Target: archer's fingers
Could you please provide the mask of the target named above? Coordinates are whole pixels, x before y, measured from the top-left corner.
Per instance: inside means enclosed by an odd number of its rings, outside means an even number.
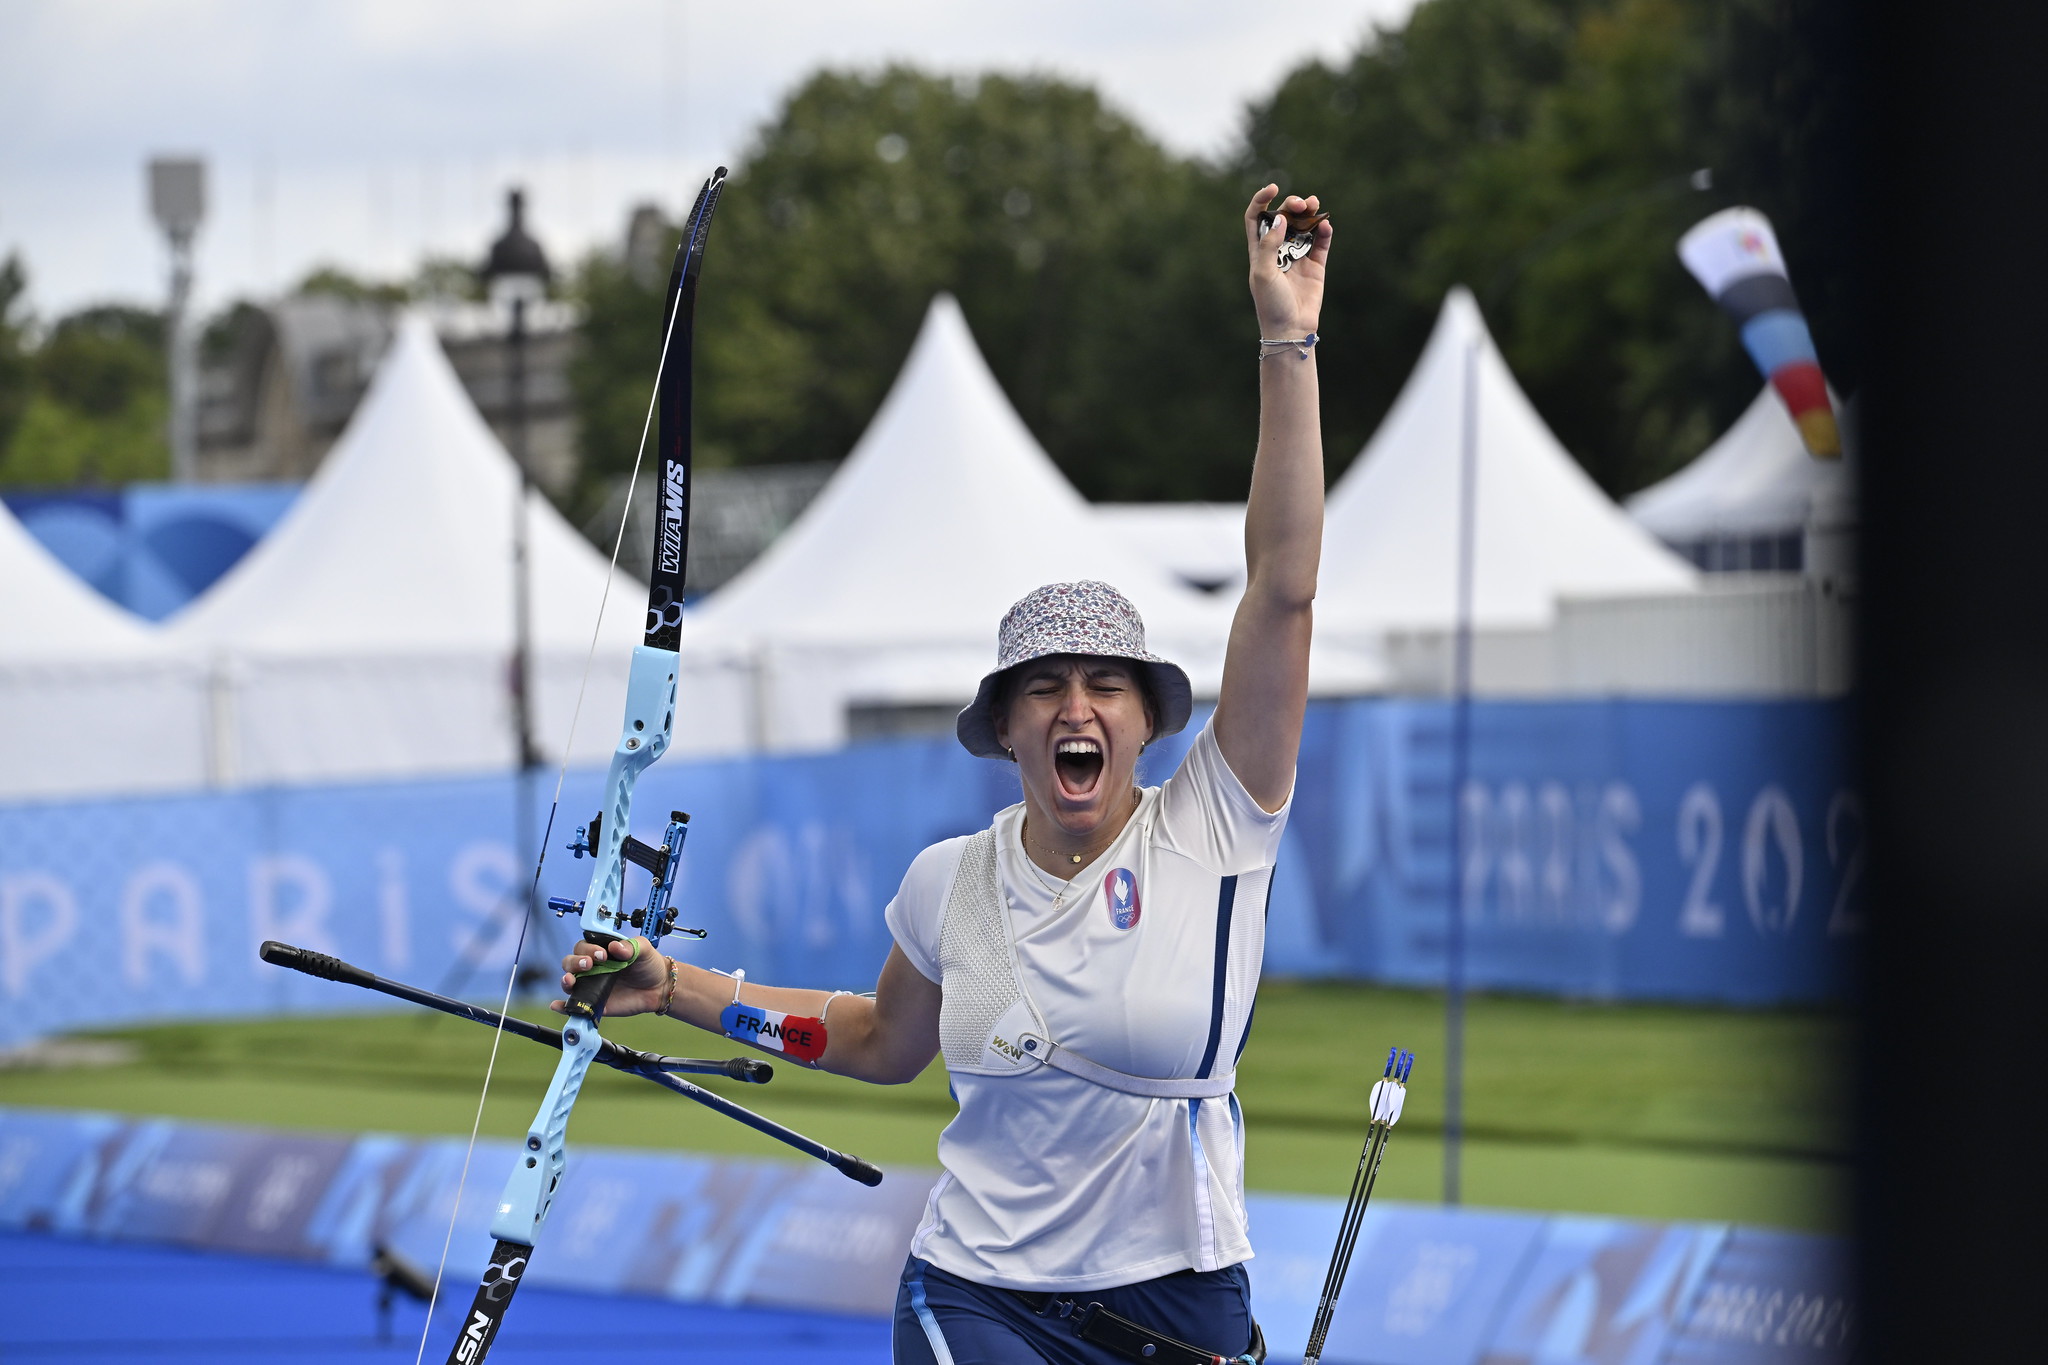
[[[1248,247],[1256,248],[1259,242],[1259,222],[1260,216],[1278,193],[1278,184],[1269,184],[1253,195],[1246,209],[1245,219]]]
[[[1334,233],[1334,229],[1330,220],[1325,220],[1317,226],[1311,248],[1307,259],[1318,266],[1323,266],[1326,262]]]

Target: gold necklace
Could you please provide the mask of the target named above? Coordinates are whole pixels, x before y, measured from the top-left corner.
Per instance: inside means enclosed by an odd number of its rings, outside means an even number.
[[[1084,857],[1091,861],[1120,837],[1123,827],[1122,825],[1097,847],[1084,849],[1084,853],[1076,853],[1065,855],[1072,864],[1078,867],[1084,864]],[[1027,813],[1020,823],[1020,840],[1029,861],[1031,851],[1029,845],[1029,818]],[[1134,788],[1132,794],[1132,812],[1134,813],[1140,799],[1140,793]],[[1048,848],[1046,852],[1057,854],[1056,850]]]

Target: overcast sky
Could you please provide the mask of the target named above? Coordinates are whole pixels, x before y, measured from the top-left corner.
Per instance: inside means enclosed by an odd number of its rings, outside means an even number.
[[[1298,6],[1193,0],[1053,0],[995,5],[957,0],[793,0],[748,4],[679,0],[189,0],[8,0],[0,24],[0,253],[19,251],[30,269],[32,306],[46,318],[91,301],[160,299],[166,258],[144,204],[144,162],[156,152],[197,152],[210,163],[210,214],[199,245],[199,292],[204,306],[285,286],[322,261],[370,275],[404,275],[427,251],[478,257],[499,224],[504,186],[528,185],[535,231],[558,260],[620,234],[628,207],[651,198],[678,212],[711,163],[734,158],[792,85],[821,64],[871,66],[897,58],[944,71],[1043,70],[1090,81],[1173,148],[1214,151],[1235,133],[1244,104],[1304,58],[1348,54],[1373,23],[1398,22],[1415,0],[1330,0]]]

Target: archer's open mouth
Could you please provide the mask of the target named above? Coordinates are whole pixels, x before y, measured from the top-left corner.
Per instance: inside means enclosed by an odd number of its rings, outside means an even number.
[[[1063,794],[1072,799],[1085,799],[1092,793],[1100,779],[1105,765],[1105,757],[1100,743],[1092,738],[1077,737],[1060,740],[1056,745],[1054,766]]]

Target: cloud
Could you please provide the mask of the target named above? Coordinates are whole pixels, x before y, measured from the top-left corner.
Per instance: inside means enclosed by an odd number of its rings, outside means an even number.
[[[1334,0],[1305,13],[1312,23],[1278,22],[1269,8],[1191,0],[1050,0],[992,7],[941,0],[785,0],[771,8],[668,0],[434,0],[307,0],[286,6],[259,0],[14,0],[0,57],[0,113],[11,144],[0,168],[0,249],[21,249],[31,268],[33,302],[46,314],[107,297],[150,298],[161,294],[162,255],[141,203],[142,164],[153,151],[198,151],[211,163],[213,211],[201,242],[200,296],[209,303],[281,286],[320,260],[394,274],[429,250],[477,255],[497,224],[501,187],[515,178],[533,184],[536,223],[550,249],[565,257],[616,234],[631,203],[651,198],[675,205],[710,163],[734,159],[792,84],[821,65],[871,67],[896,59],[942,70],[1041,70],[1087,80],[1177,150],[1215,151],[1234,134],[1244,105],[1300,60],[1349,52],[1372,22],[1397,22],[1414,0]]]

